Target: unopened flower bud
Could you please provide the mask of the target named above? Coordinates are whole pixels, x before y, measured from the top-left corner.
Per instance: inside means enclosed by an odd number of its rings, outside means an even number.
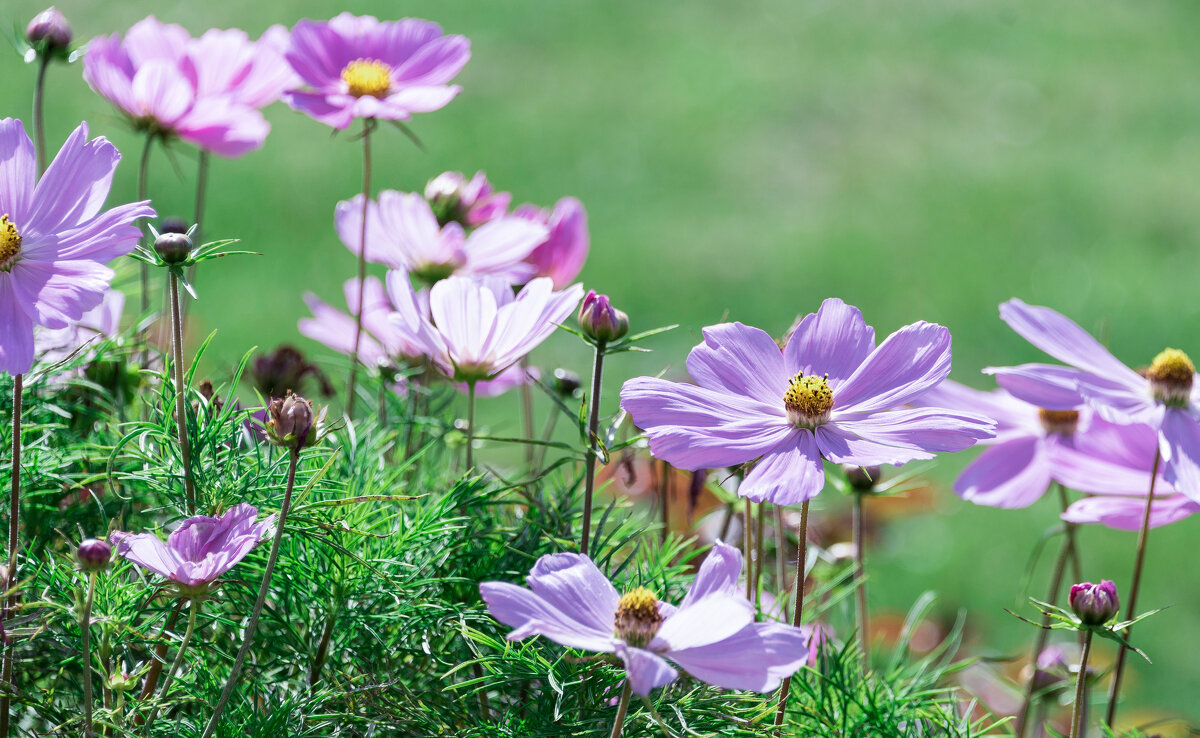
[[[95,572],[107,569],[111,561],[112,549],[110,544],[104,540],[92,538],[82,541],[76,551],[76,557],[82,570],[88,572]]]
[[[315,415],[311,402],[289,391],[284,398],[271,398],[268,407],[268,431],[272,441],[281,446],[297,449],[310,445],[315,441]]]
[[[1058,646],[1049,646],[1041,651],[1038,655],[1032,677],[1032,681],[1035,693],[1047,694],[1052,690],[1066,683],[1066,676],[1069,672],[1069,664],[1062,648]]]
[[[1074,584],[1071,588],[1068,600],[1070,607],[1085,625],[1101,625],[1112,619],[1119,611],[1119,602],[1117,593],[1114,583],[1108,580],[1102,580],[1101,584],[1086,583]]]
[[[854,490],[860,492],[867,492],[873,489],[879,482],[881,478],[881,466],[869,466],[865,467],[847,464],[843,468],[847,481]]]
[[[121,693],[131,691],[136,688],[139,680],[136,675],[132,675],[123,669],[110,673],[107,680],[107,685],[110,690]]]
[[[608,342],[620,339],[627,334],[629,326],[628,316],[623,312],[611,306],[608,296],[597,294],[594,290],[590,290],[584,299],[578,314],[578,322],[584,334],[598,341]]]
[[[554,370],[553,375],[554,379],[553,386],[556,392],[564,397],[573,397],[581,386],[581,380],[578,374],[567,369],[559,368]]]
[[[159,233],[171,233],[186,234],[189,229],[187,222],[181,218],[177,217],[165,217],[160,222]]]
[[[157,254],[168,264],[180,264],[187,260],[192,247],[192,239],[184,233],[163,232],[155,239],[154,248]]]
[[[56,7],[52,6],[38,14],[31,20],[26,29],[26,38],[32,44],[44,43],[49,49],[64,49],[71,43],[73,36],[71,27],[62,13]]]

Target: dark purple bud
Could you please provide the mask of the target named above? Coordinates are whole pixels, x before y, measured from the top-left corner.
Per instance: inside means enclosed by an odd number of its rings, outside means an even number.
[[[1085,625],[1101,625],[1112,619],[1119,611],[1119,602],[1117,593],[1114,583],[1108,580],[1102,580],[1101,584],[1083,583],[1072,585],[1068,599],[1070,607]]]
[[[881,466],[871,466],[865,467],[847,464],[842,466],[848,482],[854,490],[861,492],[867,492],[873,489],[879,482],[881,478]]]
[[[271,399],[268,406],[268,431],[272,441],[278,445],[290,448],[297,449],[310,445],[315,441],[315,415],[311,402],[289,391],[285,397]]]
[[[163,232],[155,239],[154,248],[156,252],[164,262],[171,265],[180,264],[186,261],[192,248],[192,239],[184,233]]]
[[[1047,696],[1067,683],[1067,677],[1069,673],[1069,664],[1063,649],[1058,646],[1049,646],[1041,651],[1037,658],[1032,678],[1035,693],[1040,693]]]
[[[32,44],[45,43],[49,49],[64,49],[71,43],[73,36],[71,27],[61,12],[55,8],[51,6],[34,17],[27,26],[26,33],[27,40]]]
[[[606,295],[597,294],[594,290],[590,290],[584,299],[578,314],[578,322],[584,334],[597,341],[607,342],[617,340],[625,336],[629,328],[628,316],[623,312],[614,308]]]
[[[159,233],[171,233],[186,234],[189,229],[187,222],[181,218],[175,217],[167,217],[160,220]]]
[[[110,563],[112,553],[112,549],[109,543],[102,539],[85,539],[76,550],[76,557],[82,570],[89,572],[95,572],[107,569]]]
[[[581,380],[578,374],[567,369],[559,368],[554,370],[553,375],[554,379],[553,386],[556,392],[565,397],[573,397],[581,386]]]

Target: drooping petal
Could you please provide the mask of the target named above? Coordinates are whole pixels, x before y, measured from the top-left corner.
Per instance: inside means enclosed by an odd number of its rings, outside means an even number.
[[[998,384],[1013,396],[1037,407],[1052,410],[1074,410],[1085,402],[1078,388],[1078,381],[1087,374],[1075,368],[1046,364],[1032,363],[1017,366],[984,368],[983,373],[994,375]]]
[[[178,557],[158,537],[151,533],[131,534],[119,532],[114,532],[111,536],[112,543],[116,546],[120,555],[166,578],[173,578],[177,575],[180,565]]]
[[[14,118],[2,118],[0,122],[0,215],[7,215],[20,226],[24,225],[30,212],[36,177],[36,158],[32,141],[27,134],[21,121]]]
[[[1141,529],[1145,515],[1146,497],[1095,496],[1084,498],[1073,503],[1061,517],[1066,521],[1079,524],[1100,524],[1117,530],[1136,531]],[[1156,499],[1151,503],[1150,527],[1154,528],[1180,521],[1200,511],[1200,504],[1182,495],[1174,495]]]
[[[951,367],[951,339],[949,331],[942,326],[921,321],[901,328],[884,340],[834,393],[834,412],[852,413],[888,410],[901,406],[946,378]]]
[[[820,454],[814,435],[809,430],[792,433],[764,455],[762,459],[745,478],[738,489],[738,495],[756,502],[768,501],[775,505],[783,506],[796,504],[815,497],[824,486],[824,472]]]
[[[775,690],[782,680],[810,662],[813,637],[811,628],[797,628],[775,623],[758,623],[747,626],[728,638],[704,646],[670,651],[669,656],[693,677],[722,688],[769,692]]]
[[[1194,501],[1200,502],[1200,422],[1185,409],[1171,407],[1166,410],[1163,418],[1161,434],[1162,442],[1169,447],[1169,456],[1164,452],[1165,471],[1164,477],[1171,482],[1177,491]]]
[[[783,396],[788,387],[788,376],[781,351],[773,338],[760,329],[734,322],[705,327],[703,331],[704,342],[693,348],[687,359],[687,367],[690,375],[697,384],[709,390],[752,398],[768,406],[783,407]]]
[[[542,635],[557,643],[573,648],[598,652],[613,652],[619,643],[614,637],[612,631],[601,632],[584,624],[549,604],[541,597],[528,589],[504,582],[483,582],[479,587],[481,595],[493,617],[500,622],[515,629],[506,636],[510,640],[520,640],[533,635]]]
[[[568,553],[541,556],[536,563],[526,580],[532,590],[553,607],[591,628],[600,632],[612,633],[614,628],[614,618],[620,598],[612,584],[586,555]]]
[[[835,389],[855,372],[875,348],[874,330],[866,324],[859,309],[836,298],[829,298],[823,302],[817,313],[807,315],[796,328],[785,350],[787,373],[792,374],[803,371],[807,375],[828,375],[829,384]]]
[[[1036,438],[1023,438],[996,445],[986,450],[961,473],[954,485],[955,492],[965,500],[986,506],[1010,509],[1027,507],[1037,501],[1048,489],[1051,479],[1051,468],[1042,441]]]
[[[663,658],[649,651],[618,642],[616,652],[625,664],[627,677],[633,693],[645,697],[654,689],[665,685],[677,678],[678,674]]]
[[[680,607],[685,608],[706,597],[718,594],[734,596],[738,594],[738,579],[742,570],[743,561],[741,552],[736,548],[718,540],[713,545],[700,568]]]

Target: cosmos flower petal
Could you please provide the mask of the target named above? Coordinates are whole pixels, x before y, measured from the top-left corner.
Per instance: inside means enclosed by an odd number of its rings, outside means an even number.
[[[737,396],[748,396],[768,406],[782,406],[784,394],[788,387],[788,376],[780,349],[773,338],[760,329],[734,322],[705,327],[703,331],[704,342],[693,348],[687,359],[687,369],[694,381],[705,389]]]
[[[612,633],[614,626],[614,618],[620,598],[614,587],[587,556],[569,553],[542,556],[535,564],[526,580],[531,590],[553,607],[564,613],[571,613],[572,618],[599,632]]]
[[[866,324],[860,311],[836,298],[829,298],[824,301],[817,313],[807,315],[796,328],[785,350],[787,372],[790,376],[802,371],[807,375],[828,375],[829,384],[835,389],[855,372],[875,348],[874,330]]]
[[[957,452],[974,445],[977,441],[994,437],[994,424],[991,419],[967,412],[931,407],[875,413],[869,416],[840,419],[835,416],[834,422],[838,428],[870,441],[901,448],[930,452]]]
[[[226,158],[236,158],[261,147],[270,130],[270,126],[261,112],[256,108],[238,103],[229,96],[201,98],[194,107],[178,121],[178,131],[181,136],[198,147]]]
[[[991,447],[965,468],[954,484],[954,491],[965,500],[982,505],[1007,509],[1023,508],[1033,504],[1047,491],[1051,481],[1051,467],[1041,440],[1037,438],[1021,438]]]
[[[951,339],[949,331],[942,326],[921,321],[901,328],[892,334],[870,354],[858,368],[834,393],[835,410],[848,413],[887,410],[902,406],[947,377],[951,364]]]
[[[643,697],[648,696],[653,689],[663,686],[675,680],[679,674],[663,658],[649,651],[618,642],[616,652],[624,663],[628,680],[633,693]]]
[[[685,649],[672,650],[669,656],[693,677],[726,689],[741,689],[762,692],[770,692],[776,689],[782,680],[812,661],[812,627],[795,628],[775,623],[757,623],[746,626],[736,633],[716,643]]]
[[[398,253],[395,243],[381,223],[380,205],[376,201],[368,200],[367,205],[366,261],[385,265],[391,268],[407,268],[409,263],[402,253]],[[360,254],[363,241],[362,223],[363,195],[359,194],[350,199],[339,202],[335,208],[335,228],[342,243],[355,255]],[[382,202],[383,193],[379,196]]]
[[[146,201],[116,206],[77,226],[59,233],[56,240],[43,244],[31,244],[29,249],[23,247],[23,252],[28,258],[44,260],[63,259],[85,259],[104,262],[129,254],[135,247],[142,231],[135,224],[138,219],[154,217],[155,212]]]
[[[112,533],[111,539],[120,555],[166,578],[171,578],[179,570],[180,560],[161,539],[151,533],[131,534],[119,532]]]
[[[86,260],[44,262],[21,258],[12,268],[11,287],[17,299],[25,305],[36,323],[51,328],[63,328],[82,318],[83,314],[100,304],[114,274],[112,270],[97,262]]]
[[[33,322],[18,299],[13,288],[14,281],[10,274],[0,273],[0,370],[12,375],[23,374],[31,368],[34,356]]]
[[[711,595],[719,594],[732,596],[738,594],[738,579],[741,573],[743,564],[742,554],[736,547],[726,544],[718,539],[711,548],[700,568],[680,607],[685,608],[695,602]]]
[[[480,289],[466,278],[451,277],[439,281],[430,290],[430,308],[433,323],[445,338],[450,357],[456,366],[481,364],[486,360],[496,322],[497,312],[496,300],[490,290]]]
[[[999,443],[1013,436],[1025,437],[1034,432],[1040,432],[1040,423],[1037,419],[1037,411],[1026,402],[1017,399],[1003,390],[983,391],[972,388],[952,380],[947,379],[918,396],[910,404],[919,407],[939,407],[978,414],[994,420],[997,426],[997,435],[995,439],[981,440],[981,443]]]
[[[162,60],[152,60],[141,65],[132,78],[132,93],[138,107],[127,112],[136,117],[152,117],[165,127],[171,128],[190,110],[194,100],[194,90],[184,78],[177,65],[173,62]]]
[[[346,129],[354,119],[353,97],[349,96],[299,90],[289,90],[280,97],[284,102],[295,110],[308,115],[319,122],[340,130]]]
[[[1145,497],[1096,496],[1086,497],[1071,504],[1062,516],[1063,520],[1079,524],[1100,524],[1117,530],[1136,531],[1141,529],[1145,513],[1146,502]],[[1151,506],[1150,527],[1154,528],[1180,521],[1200,511],[1200,504],[1182,495],[1173,495],[1153,500]]]
[[[813,434],[807,431],[793,432],[765,454],[739,486],[738,495],[756,502],[768,501],[775,505],[783,506],[797,504],[816,496],[824,486],[824,474],[820,452]]]
[[[576,619],[569,613],[561,611],[530,590],[506,582],[485,582],[480,584],[480,593],[491,615],[500,622],[515,629],[506,637],[510,640],[520,640],[533,635],[541,635],[555,642],[569,647],[599,652],[612,652],[619,643],[613,636],[612,631],[602,632],[590,627]]]
[[[1164,454],[1165,469],[1164,476],[1174,486],[1177,491],[1195,501],[1200,502],[1200,422],[1183,408],[1168,407],[1163,417],[1161,433],[1162,442],[1169,446],[1170,454]]]
[[[934,457],[933,453],[920,449],[898,447],[893,444],[861,437],[857,434],[852,425],[846,428],[844,423],[830,423],[815,429],[816,442],[822,456],[831,462],[859,466],[897,465],[916,460],[928,460]]]
[[[527,256],[526,261],[533,266],[537,275],[552,278],[555,289],[563,289],[578,276],[586,261],[590,245],[587,216],[583,204],[575,197],[564,197],[557,202],[547,223],[550,229],[547,239]],[[513,214],[522,217],[531,217],[517,213]]]
[[[983,373],[995,376],[998,384],[1010,394],[1025,402],[1040,408],[1051,410],[1074,410],[1085,402],[1078,388],[1078,381],[1088,375],[1075,368],[1056,365],[1032,363],[1017,366],[984,368]]]
[[[20,226],[26,224],[31,209],[36,179],[36,157],[33,144],[19,119],[4,118],[0,120],[0,206],[3,210],[0,215],[7,215]]]
[[[503,273],[525,258],[549,234],[546,227],[521,218],[505,217],[492,220],[480,226],[467,237],[464,249],[467,255],[467,269],[477,273]]]
[[[1087,374],[1082,374],[1077,383],[1078,389],[1088,403],[1106,420],[1119,423],[1143,423],[1158,426],[1161,422],[1163,407],[1154,400],[1150,393],[1148,383],[1139,377],[1139,385],[1135,387]]]
[[[48,233],[74,228],[80,224],[95,217],[102,207],[111,187],[113,175],[121,157],[116,148],[104,138],[88,139],[88,125],[82,122],[68,138],[43,175],[34,192],[34,204],[28,216],[29,223],[36,226],[38,233]]]
[[[393,78],[407,86],[422,86],[431,87],[444,85],[454,78],[470,59],[470,41],[461,35],[452,35],[433,39],[424,44],[395,69]]]
[[[1067,487],[1091,494],[1130,495],[1146,494],[1149,484],[1150,476],[1158,446],[1158,433],[1148,425],[1116,425],[1094,416],[1086,432],[1078,433],[1068,441],[1062,440],[1050,444],[1048,450],[1055,479]],[[1164,470],[1161,466],[1156,486],[1158,494],[1174,494],[1175,488],[1163,478]]]
[[[714,593],[706,597],[681,605],[674,614],[663,622],[649,647],[658,652],[706,646],[726,639],[754,621],[754,607],[742,596]]]
[[[306,293],[303,299],[313,314],[313,318],[305,318],[298,321],[298,329],[301,334],[338,352],[348,355],[352,354],[356,326],[354,318],[334,308],[311,293]],[[365,366],[375,366],[385,362],[388,358],[383,348],[374,338],[364,331],[360,340],[358,352],[359,359]]]

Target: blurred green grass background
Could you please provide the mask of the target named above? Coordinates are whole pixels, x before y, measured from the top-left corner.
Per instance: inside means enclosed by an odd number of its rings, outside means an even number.
[[[63,2],[79,40],[123,30],[149,12],[199,33],[210,27],[245,27],[254,37],[269,25],[350,12],[428,17],[472,39],[473,58],[459,78],[464,92],[449,107],[412,122],[426,152],[386,127],[376,144],[376,187],[415,190],[441,170],[484,171],[519,201],[548,205],[566,193],[583,199],[591,220],[592,254],[581,278],[630,313],[635,329],[676,322],[681,328],[654,341],[654,354],[624,355],[610,363],[609,399],[625,377],[667,368],[676,377],[702,326],[729,317],[778,333],[829,295],[859,305],[880,336],[919,318],[944,323],[955,335],[955,377],[980,387],[982,366],[1037,360],[1040,355],[998,321],[996,304],[1012,296],[1053,306],[1094,330],[1130,363],[1146,362],[1166,344],[1200,353],[1195,283],[1200,271],[1200,94],[1194,38],[1200,6],[1182,2],[1145,3],[924,1],[907,3],[764,0],[740,3],[540,2],[259,2]],[[208,237],[237,237],[261,255],[213,263],[200,273],[192,343],[217,328],[210,371],[224,371],[248,349],[290,341],[312,349],[295,331],[306,289],[341,304],[340,284],[353,273],[353,258],[333,235],[332,208],[360,187],[360,147],[280,104],[265,111],[274,128],[263,149],[236,161],[214,160],[206,227]],[[1022,607],[1016,588],[1032,545],[1055,516],[1053,502],[1015,513],[976,508],[942,492],[938,513],[895,524],[870,560],[872,608],[903,610],[926,588],[939,591],[944,614],[966,607],[978,647],[995,654],[1021,654],[1033,633],[1001,609]],[[1194,519],[1154,532],[1142,602],[1146,608],[1173,605],[1136,636],[1155,664],[1136,664],[1127,684],[1143,715],[1174,714],[1200,721],[1195,695],[1200,626]],[[83,118],[125,152],[116,197],[132,200],[139,141],[82,81],[79,66],[52,68],[46,114],[52,149]],[[178,145],[170,160],[155,150],[150,191],[161,214],[190,215],[195,154]],[[1112,578],[1127,588],[1134,535],[1090,529],[1083,534],[1086,578]],[[0,53],[4,114],[29,119],[34,68]],[[559,335],[535,355],[535,363],[587,371],[588,357],[575,341]],[[9,0],[0,12],[5,27],[23,24],[43,7],[38,1]],[[946,483],[964,460],[946,460],[934,475]],[[504,402],[492,421],[518,427]],[[1029,593],[1043,597],[1043,571]]]

